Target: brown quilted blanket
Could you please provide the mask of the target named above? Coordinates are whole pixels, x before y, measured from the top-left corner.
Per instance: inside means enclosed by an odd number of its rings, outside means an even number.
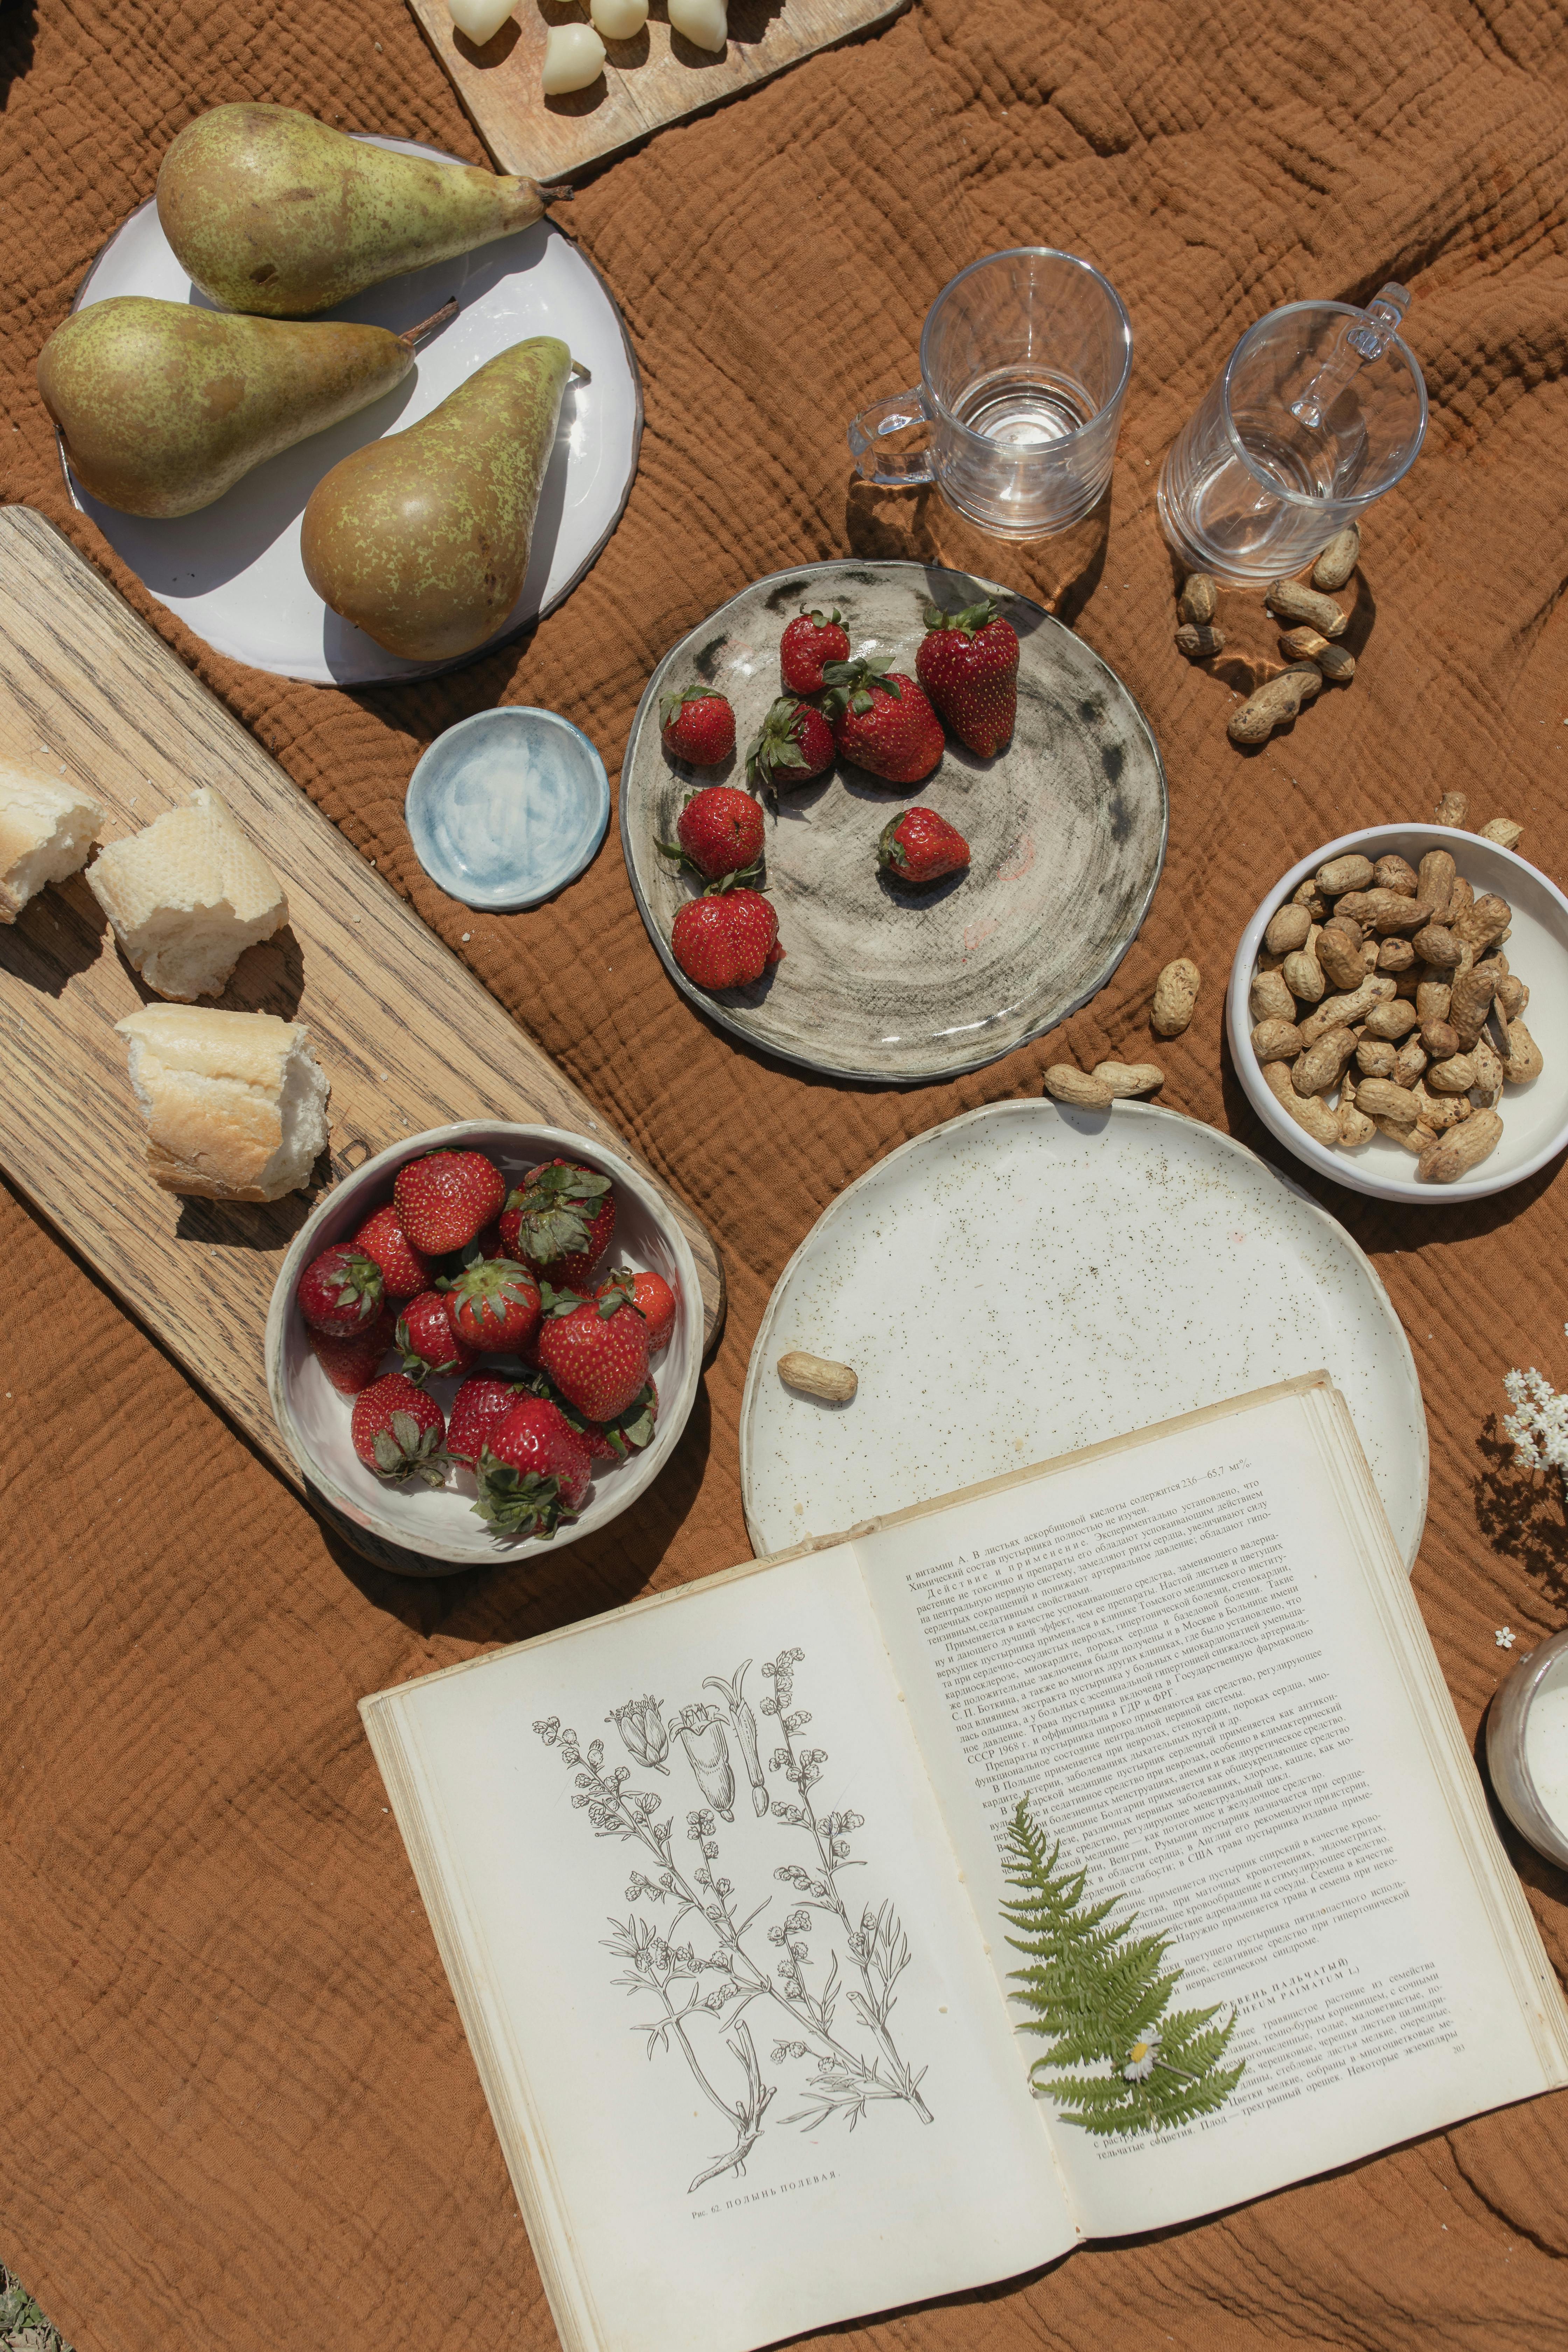
[[[66,502],[32,365],[100,242],[150,189],[169,137],[201,107],[247,94],[482,154],[400,0],[11,0],[0,18],[5,490],[58,519],[710,1223],[731,1280],[729,1328],[682,1448],[644,1512],[545,1565],[416,1588],[367,1570],[323,1532],[20,1202],[2,1196],[4,1839],[0,1885],[0,2251],[82,2352],[371,2352],[551,2347],[552,2325],[440,1967],[353,1706],[374,1687],[744,1557],[735,1424],[751,1338],[784,1261],[836,1192],[898,1141],[979,1102],[1037,1089],[1047,1058],[1145,1057],[1153,974],[1189,949],[1206,974],[1194,1026],[1162,1055],[1175,1105],[1260,1143],[1221,1045],[1222,981],[1240,922],[1289,862],[1352,824],[1426,815],[1445,787],[1526,824],[1525,851],[1560,878],[1568,868],[1568,45],[1559,0],[923,0],[879,37],[817,59],[603,173],[565,216],[617,294],[644,371],[648,429],[627,515],[586,583],[527,642],[429,688],[349,694],[292,685],[216,661],[147,600]],[[1047,597],[1118,667],[1154,722],[1171,772],[1171,857],[1144,932],[1110,985],[1065,1032],[957,1086],[905,1093],[816,1085],[741,1053],[668,986],[636,915],[614,833],[585,878],[538,913],[477,919],[426,884],[408,850],[400,803],[416,754],[439,728],[498,699],[554,706],[588,729],[614,770],[642,683],[668,644],[753,575],[844,551],[952,560]],[[1030,2281],[848,2332],[859,2342],[936,2348],[1547,2347],[1568,2326],[1568,2100],[1499,2114],[1163,2239],[1093,2249]],[[1426,454],[1369,529],[1365,573],[1376,616],[1356,683],[1245,761],[1225,741],[1226,688],[1179,662],[1152,491],[1160,454],[1246,323],[1305,294],[1362,297],[1392,275],[1415,289],[1408,327],[1434,399]],[[1561,1504],[1512,1473],[1494,1420],[1510,1363],[1563,1379],[1568,1195],[1557,1170],[1478,1209],[1401,1216],[1327,1188],[1329,1205],[1375,1259],[1413,1339],[1431,1422],[1433,1508],[1415,1586],[1468,1729],[1507,1666],[1494,1627],[1533,1642],[1563,1622],[1568,1560]],[[971,535],[931,499],[852,487],[842,424],[867,397],[912,382],[918,326],[940,285],[974,255],[1022,242],[1056,242],[1092,257],[1127,299],[1138,341],[1109,523],[1016,555]],[[1515,1845],[1548,1945],[1568,1963],[1564,1879]]]

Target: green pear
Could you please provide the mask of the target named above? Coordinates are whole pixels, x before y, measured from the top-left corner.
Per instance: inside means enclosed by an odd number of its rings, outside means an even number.
[[[377,327],[340,323],[297,324],[239,317],[143,297],[120,297],[92,304],[70,316],[49,338],[37,363],[40,391],[73,471],[87,490],[115,509],[147,517],[184,516],[213,502],[259,462],[355,413],[395,387],[414,365],[416,343],[434,320],[400,337]]]
[[[164,157],[157,178],[157,212],[166,240],[195,284],[211,299],[234,310],[279,318],[305,316],[341,303],[373,283],[458,256],[532,224],[542,214],[543,197],[531,180],[394,153],[352,138],[300,111],[268,103],[237,102],[216,107],[180,131]]]
[[[300,547],[307,577],[326,604],[395,655],[418,661],[447,659],[473,650],[501,627],[518,597],[527,568],[532,528],[572,360],[567,345],[553,337],[521,341],[480,368],[421,422],[350,454],[321,478],[304,510]]]

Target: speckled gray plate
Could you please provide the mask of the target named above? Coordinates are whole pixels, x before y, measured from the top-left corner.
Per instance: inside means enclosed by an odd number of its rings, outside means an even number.
[[[774,1291],[752,1354],[740,1424],[742,1500],[758,1555],[1299,1374],[1326,1367],[1346,1399],[1403,1556],[1413,1566],[1426,1517],[1428,1444],[1418,1379],[1405,1336],[1376,1271],[1343,1229],[1289,1181],[1218,1130],[1141,1102],[1088,1114],[1040,1099],[994,1104],[951,1121],[896,1150],[837,1197],[795,1255]],[[784,1387],[776,1359],[798,1348],[854,1366],[860,1387],[848,1405],[826,1405]]]
[[[710,1016],[750,1045],[829,1076],[888,1083],[928,1082],[975,1069],[1054,1026],[1103,985],[1138,931],[1163,866],[1167,824],[1166,781],[1152,732],[1123,684],[1084,643],[1035,604],[972,576],[909,562],[806,564],[756,582],[680,641],[653,674],[634,720],[621,778],[620,821],[626,864],[643,919],[674,982]],[[765,887],[777,907],[785,959],[752,987],[714,993],[696,988],[676,966],[667,944],[677,908],[700,886],[660,857],[687,792],[700,782],[744,782],[744,752],[781,687],[777,649],[784,628],[802,607],[842,611],[853,654],[891,653],[896,668],[912,676],[928,599],[956,610],[989,593],[1003,593],[1021,642],[1017,725],[1011,747],[988,762],[950,740],[935,773],[918,787],[892,787],[846,763],[768,808]],[[933,805],[965,835],[973,860],[967,875],[919,892],[891,883],[876,866],[877,839],[889,816],[917,803]],[[735,709],[739,748],[730,768],[699,771],[671,761],[659,740],[659,694],[699,678],[728,695]]]

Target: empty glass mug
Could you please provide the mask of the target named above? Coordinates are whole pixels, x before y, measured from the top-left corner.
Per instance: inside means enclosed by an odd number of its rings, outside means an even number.
[[[1419,365],[1397,332],[1409,296],[1390,283],[1364,310],[1341,302],[1298,302],[1267,314],[1241,338],[1225,371],[1165,456],[1157,491],[1164,533],[1188,566],[1238,584],[1267,582],[1300,572],[1341,530],[1401,479],[1420,450],[1428,404]]]
[[[1019,541],[1044,537],[1077,521],[1095,505],[1109,480],[1131,355],[1131,330],[1125,309],[1110,284],[1088,262],[1051,248],[1016,248],[973,262],[947,285],[928,314],[921,340],[921,385],[874,403],[853,419],[847,436],[858,473],[883,487],[933,483],[952,508],[991,535]],[[921,423],[931,427],[928,445],[909,454],[879,447],[884,436]]]

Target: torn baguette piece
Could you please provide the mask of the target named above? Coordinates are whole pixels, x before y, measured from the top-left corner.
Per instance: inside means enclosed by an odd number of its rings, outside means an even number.
[[[89,874],[89,883],[112,926],[127,959],[150,986],[164,998],[184,1003],[222,992],[245,949],[276,932],[288,919],[287,898],[263,856],[245,835],[216,792],[199,787],[186,806],[167,811],[143,830],[102,849]]]
[[[214,1199],[258,1202],[276,1200],[307,1183],[315,1160],[327,1143],[329,1080],[308,1049],[309,1030],[269,1014],[151,1004],[123,1018],[115,1028],[128,1039],[131,1083],[148,1121],[148,1166],[157,1183],[171,1192]]]
[[[13,923],[29,902],[47,883],[58,882],[80,870],[106,818],[102,807],[74,784],[37,775],[6,762],[0,764],[0,923]]]

